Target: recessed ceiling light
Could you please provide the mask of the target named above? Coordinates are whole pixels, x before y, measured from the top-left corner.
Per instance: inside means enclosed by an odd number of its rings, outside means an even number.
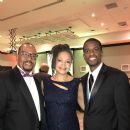
[[[93,13],[92,12],[91,17],[95,17],[95,13]]]
[[[99,25],[104,26],[104,23],[103,22]]]

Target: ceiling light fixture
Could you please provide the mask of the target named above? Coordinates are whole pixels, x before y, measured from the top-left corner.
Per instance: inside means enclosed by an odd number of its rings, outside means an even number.
[[[10,43],[9,42],[10,46],[9,48],[12,48],[10,50],[6,52],[0,51],[0,54],[16,54],[17,50],[16,52],[16,28],[11,29],[9,30],[9,34],[10,38],[9,37]],[[0,36],[1,36],[1,35],[0,34]]]
[[[44,33],[40,32],[32,36],[24,36],[21,38],[19,38],[21,42],[23,40],[24,41],[34,39],[39,39],[40,38],[44,40],[48,40],[53,42],[58,41],[65,41],[66,38],[73,39],[78,38],[78,36],[74,34],[73,30],[72,32],[72,28],[70,25],[69,27],[64,29],[58,30],[49,30],[49,31]]]
[[[103,22],[99,25],[104,26],[105,24]]]
[[[0,2],[3,2],[3,0],[0,0]]]
[[[95,13],[93,13],[92,12],[91,17],[95,17]]]

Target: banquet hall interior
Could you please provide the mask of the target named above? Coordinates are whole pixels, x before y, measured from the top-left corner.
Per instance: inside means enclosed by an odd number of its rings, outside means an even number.
[[[130,14],[129,16],[130,8],[130,0],[20,0],[22,1],[14,0],[0,0],[0,69],[1,71],[12,68],[16,65],[16,58],[17,50],[20,45],[25,42],[30,42],[36,46],[38,54],[37,64],[33,73],[37,73],[42,63],[46,63],[51,67],[51,58],[50,51],[53,46],[57,44],[69,44],[73,53],[74,57],[73,63],[70,70],[71,74],[75,77],[80,77],[86,73],[87,73],[89,69],[84,60],[82,54],[83,56],[82,48],[84,41],[91,37],[96,38],[100,40],[103,46],[103,50],[104,54],[103,57],[103,61],[107,64],[117,68],[125,72],[130,79],[130,31]],[[82,128],[82,113],[79,117]],[[51,68],[49,70],[49,74],[53,74]]]

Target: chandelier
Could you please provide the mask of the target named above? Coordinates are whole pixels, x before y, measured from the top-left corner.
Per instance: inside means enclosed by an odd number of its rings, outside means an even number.
[[[9,42],[10,46],[10,48],[9,46],[10,50],[9,53],[16,53],[17,52],[16,45],[16,29],[18,28],[13,28],[9,30],[9,34],[10,38],[9,37],[10,43]]]
[[[9,36],[10,44],[9,42],[10,48],[9,46],[10,50],[6,52],[7,51],[3,52],[5,51],[0,51],[0,54],[15,54],[17,52],[16,45],[16,28],[13,28],[9,30],[9,34],[10,38]]]
[[[73,39],[80,38],[72,31],[72,27],[67,27],[69,28],[66,28],[58,30],[49,30],[49,31],[44,33],[40,32],[36,34],[29,36],[23,36],[19,38],[21,42],[22,41],[28,41],[32,40],[33,42],[34,39],[45,40],[53,42],[60,41],[65,41],[67,39]]]

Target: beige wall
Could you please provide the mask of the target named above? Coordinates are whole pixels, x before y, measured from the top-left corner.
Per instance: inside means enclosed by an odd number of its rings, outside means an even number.
[[[0,54],[0,65],[5,66],[10,66],[14,67],[16,64],[16,55],[14,54]]]
[[[129,70],[130,68],[130,45],[125,45],[123,46],[107,47],[103,48],[103,59],[104,63],[106,63],[108,65],[115,67],[119,69],[121,69],[121,65],[124,64],[128,64],[129,66]],[[130,71],[128,72],[126,72],[126,73],[130,79]]]

